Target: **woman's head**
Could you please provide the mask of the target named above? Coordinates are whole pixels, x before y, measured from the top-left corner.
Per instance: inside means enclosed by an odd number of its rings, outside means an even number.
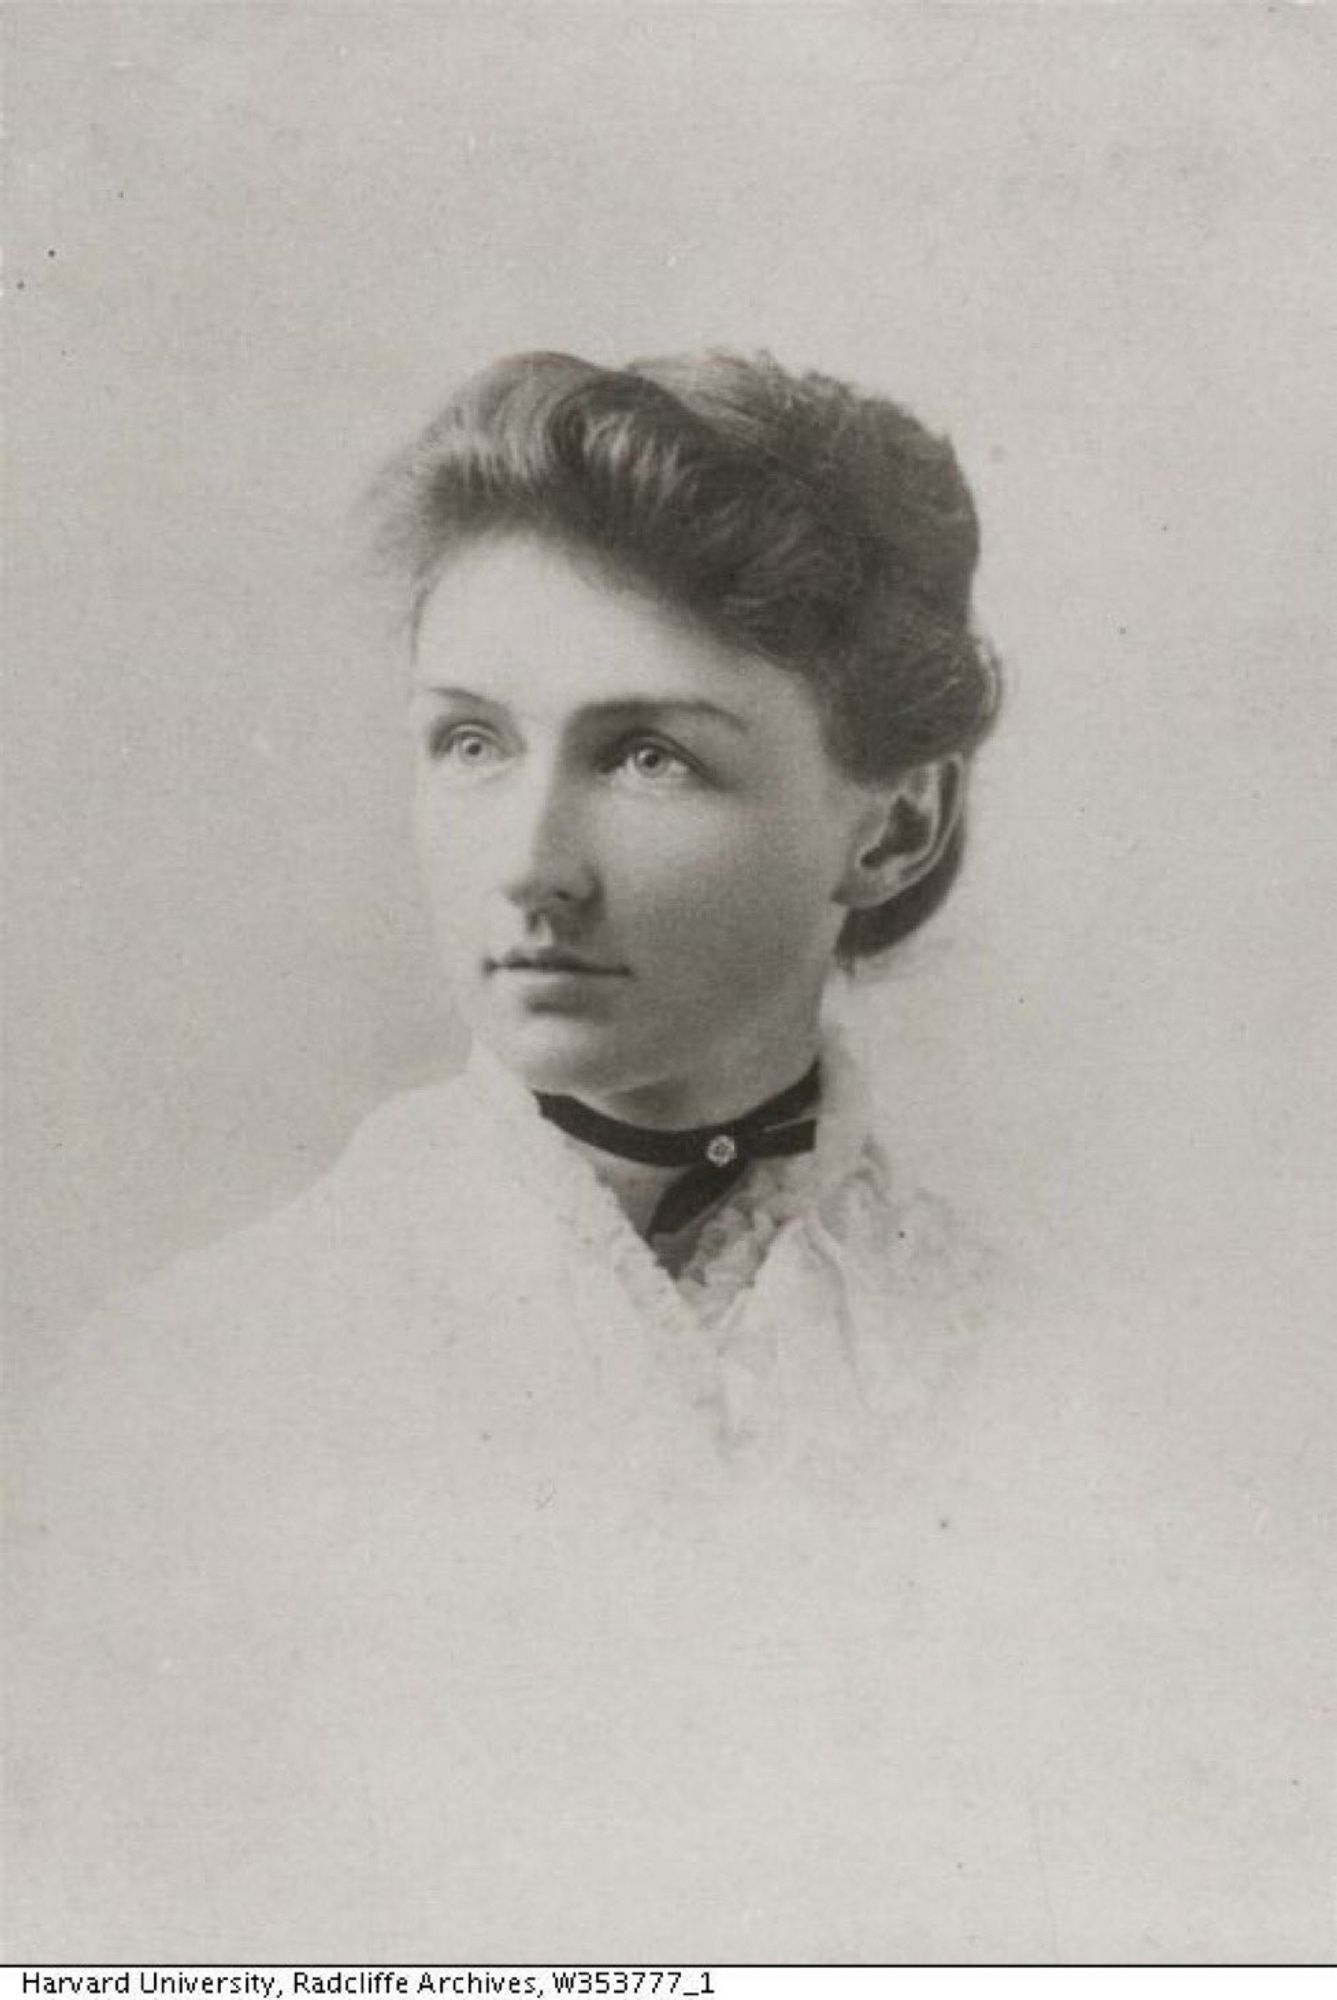
[[[770,361],[707,355],[606,370],[566,356],[537,354],[503,361],[467,383],[380,486],[385,544],[408,576],[425,744],[424,823],[429,870],[448,878],[480,835],[496,853],[515,799],[534,791],[541,745],[552,753],[547,778],[608,720],[656,725],[631,738],[633,765],[590,794],[615,879],[661,854],[676,876],[674,950],[717,960],[713,1004],[723,1008],[742,982],[758,1005],[777,986],[818,987],[833,959],[867,957],[903,937],[940,902],[961,858],[963,771],[995,712],[995,670],[969,627],[969,589],[978,549],[974,508],[951,451],[897,407],[818,376],[791,377]],[[568,797],[561,845],[570,861],[588,830]],[[744,922],[748,881],[776,904],[758,925]],[[568,929],[557,940],[617,949],[619,934]],[[684,745],[652,710],[675,707],[697,736]],[[681,984],[672,957],[653,967],[653,986]],[[571,918],[579,866],[554,906]],[[639,892],[624,879],[620,923]],[[699,950],[679,920],[696,910]],[[749,1033],[741,994],[734,1041]],[[794,927],[787,953],[771,920]]]

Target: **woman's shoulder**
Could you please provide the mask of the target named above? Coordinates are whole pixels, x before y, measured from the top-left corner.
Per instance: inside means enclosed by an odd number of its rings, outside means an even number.
[[[132,1504],[158,1540],[171,1518],[222,1506],[235,1510],[242,1487],[275,1492],[312,1453],[358,1449],[359,1429],[390,1409],[401,1423],[422,1378],[421,1266],[414,1239],[436,1234],[422,1212],[430,1189],[437,1222],[450,1212],[456,1091],[449,1081],[394,1097],[361,1122],[341,1156],[303,1192],[227,1235],[180,1255],[154,1275],[117,1293],[77,1324],[49,1338],[33,1365],[10,1463],[19,1505],[15,1534],[37,1522],[44,1533],[64,1521],[102,1539]]]
[[[374,1300],[381,1314],[390,1313],[412,1263],[412,1238],[425,1232],[427,1209],[434,1227],[455,1210],[467,1177],[457,1172],[467,1106],[454,1079],[403,1092],[382,1103],[360,1122],[335,1162],[300,1192],[226,1234],[185,1250],[147,1278],[120,1288],[75,1326],[50,1339],[39,1375],[39,1392],[55,1397],[73,1381],[94,1399],[109,1393],[142,1395],[150,1405],[163,1405],[174,1379],[182,1376],[197,1407],[214,1381],[239,1379],[246,1365],[263,1356],[269,1375],[314,1338],[328,1363],[337,1352],[339,1331],[352,1328]]]
[[[466,1177],[458,1172],[470,1106],[457,1079],[448,1079],[398,1093],[376,1106],[357,1124],[333,1162],[301,1191],[231,1231],[183,1252],[146,1281],[117,1295],[99,1317],[201,1311],[213,1315],[243,1303],[252,1307],[268,1296],[279,1306],[326,1283],[347,1284],[352,1261],[371,1239],[391,1249],[418,1207],[434,1196],[438,1209],[456,1201]]]

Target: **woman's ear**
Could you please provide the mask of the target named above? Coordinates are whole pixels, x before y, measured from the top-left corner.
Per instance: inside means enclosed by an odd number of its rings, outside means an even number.
[[[835,900],[853,909],[868,909],[889,901],[926,875],[939,860],[960,818],[965,792],[965,759],[953,756],[913,768],[886,787],[873,793],[869,810],[855,830],[849,863]]]

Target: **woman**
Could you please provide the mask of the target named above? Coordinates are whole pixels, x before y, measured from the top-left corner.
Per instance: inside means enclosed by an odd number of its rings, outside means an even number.
[[[821,1019],[833,973],[886,953],[940,903],[961,861],[966,766],[995,712],[995,670],[968,623],[976,518],[952,452],[897,407],[826,380],[720,354],[614,370],[542,353],[501,362],[468,384],[377,487],[382,541],[407,583],[420,850],[447,974],[476,1044],[465,1076],[385,1106],[330,1175],[287,1210],[178,1268],[90,1330],[56,1375],[27,1519],[40,1559],[33,1735],[17,1763],[32,1802],[27,1952],[192,1956],[830,1953],[851,1925],[848,1892],[832,1897],[807,1815],[813,1789],[858,1826],[847,1761],[825,1740],[856,1712],[802,1645],[817,1575],[837,1564],[824,1618],[878,1608],[855,1589],[888,1469],[904,1482],[947,1406],[970,1312],[940,1211],[893,1189],[853,1063]],[[859,1889],[850,1946],[886,1951],[910,1936]],[[791,1710],[816,1737],[795,1766],[768,1736]],[[720,1650],[751,1665],[744,1715],[718,1677]],[[719,1877],[720,1844],[754,1858],[732,1896]]]
[[[996,677],[966,620],[977,541],[973,507],[951,453],[899,410],[824,380],[718,356],[615,373],[559,356],[525,356],[492,369],[466,388],[384,483],[385,540],[408,574],[419,830],[427,886],[457,1007],[477,1038],[475,1073],[520,1119],[518,1154],[595,1213],[607,1253],[653,1312],[706,1367],[722,1438],[756,1426],[730,1410],[719,1353],[779,1338],[782,1321],[848,1341],[863,1304],[881,1329],[891,1274],[877,1262],[898,1239],[881,1156],[853,1125],[859,1091],[834,1048],[819,1056],[821,1006],[837,956],[851,966],[891,949],[946,893],[962,854],[965,763],[993,718]],[[782,1311],[786,1290],[823,1274],[840,1294],[819,1310]],[[862,1229],[870,1264],[859,1283],[853,1234]],[[579,1153],[536,1126],[535,1108]],[[502,1233],[526,1241],[503,1204]]]
[[[420,845],[446,972],[475,1044],[465,1075],[385,1106],[330,1174],[287,1210],[178,1268],[89,1330],[56,1373],[25,1516],[38,1579],[27,1621],[36,1666],[16,1768],[28,1884],[19,1897],[18,1949],[34,1958],[991,1959],[1153,1952],[1159,1911],[1235,1907],[1244,1891],[1191,1830],[1167,1834],[1166,1774],[1139,1761],[1138,1704],[1179,1688],[1114,1523],[1135,1518],[1091,1436],[1073,1446],[1073,1397],[1003,1336],[977,1337],[985,1291],[943,1208],[900,1188],[868,1123],[868,1088],[822,1012],[833,984],[890,951],[942,901],[962,857],[966,770],[996,710],[996,673],[968,618],[977,523],[953,453],[895,405],[772,364],[714,355],[609,370],[556,354],[505,360],[467,385],[376,489],[384,543],[407,587]],[[1138,1884],[1132,1911],[1101,1899],[1109,1867]],[[1133,1604],[1136,1668],[1117,1667]]]

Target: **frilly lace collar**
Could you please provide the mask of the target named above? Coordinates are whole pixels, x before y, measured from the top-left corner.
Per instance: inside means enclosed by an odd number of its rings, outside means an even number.
[[[823,1084],[814,1151],[807,1155],[754,1163],[748,1174],[705,1219],[686,1263],[673,1277],[632,1226],[616,1198],[577,1146],[538,1114],[532,1095],[480,1042],[473,1043],[464,1079],[477,1108],[506,1136],[508,1160],[518,1179],[590,1249],[611,1265],[640,1307],[669,1332],[699,1334],[702,1327],[721,1328],[743,1306],[778,1233],[804,1216],[820,1216],[866,1160],[869,1149],[868,1093],[841,1031],[827,1023],[821,1041]]]

